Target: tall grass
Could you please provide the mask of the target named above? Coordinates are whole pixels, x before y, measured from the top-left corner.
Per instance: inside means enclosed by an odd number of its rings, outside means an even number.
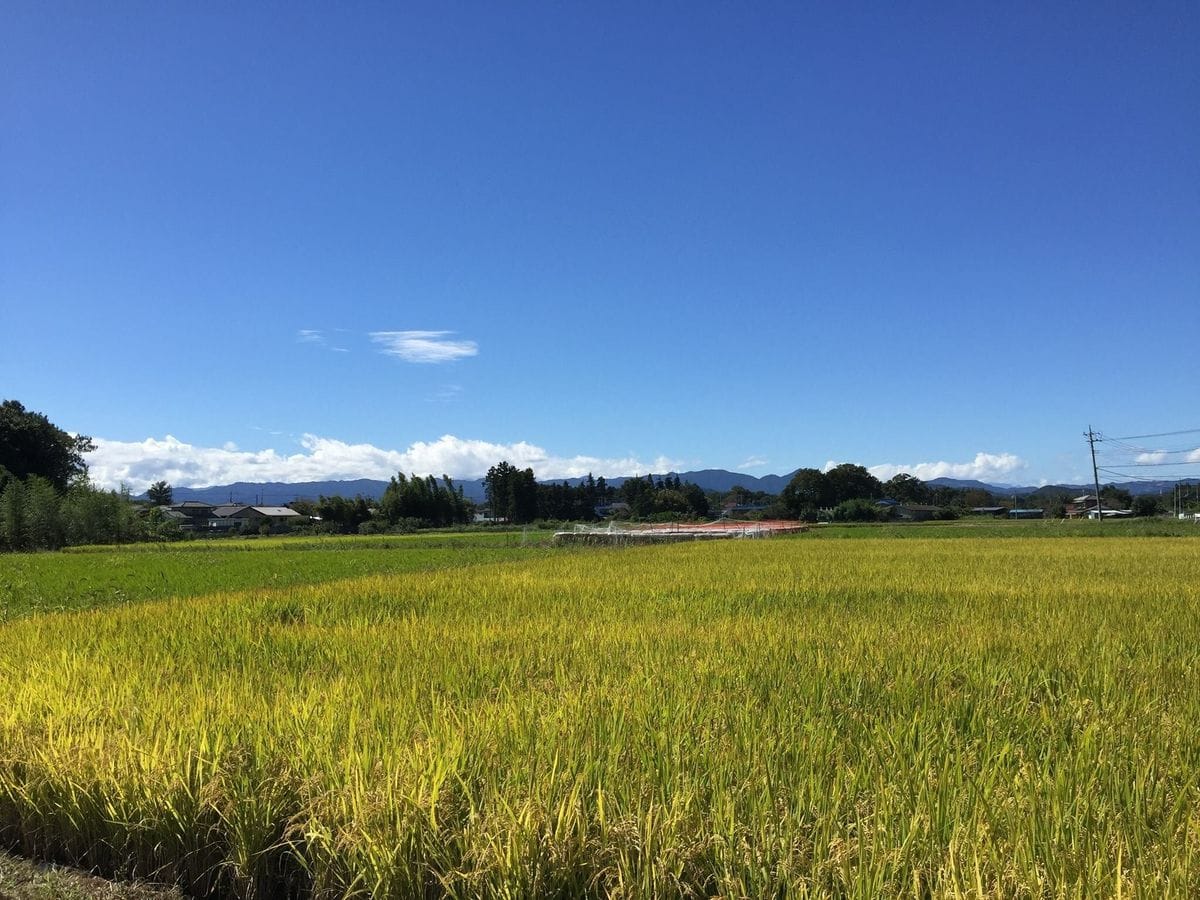
[[[426,897],[1003,897],[1190,896],[1200,895],[1200,542],[1147,539],[770,541],[638,548],[206,597],[20,620],[0,627],[0,838],[30,855],[69,860],[110,872],[167,878],[198,894]]]

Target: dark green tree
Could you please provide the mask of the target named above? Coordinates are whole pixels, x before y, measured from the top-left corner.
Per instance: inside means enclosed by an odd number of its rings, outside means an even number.
[[[643,518],[654,514],[654,497],[656,490],[653,477],[649,475],[644,479],[635,476],[625,480],[619,490],[619,498],[630,506],[630,515],[637,518]]]
[[[903,503],[928,504],[932,498],[932,491],[919,479],[907,473],[899,473],[882,485],[883,495]]]
[[[682,491],[665,487],[655,492],[654,501],[654,513],[668,513],[683,514],[688,512],[690,507],[688,500]]]
[[[698,485],[689,482],[682,486],[682,492],[688,503],[688,514],[694,518],[706,518],[710,512],[710,504],[707,494]]]
[[[538,509],[538,496],[537,485],[532,468],[520,470],[505,460],[489,468],[484,480],[485,492],[492,516],[520,524],[529,522],[536,518]]]
[[[825,474],[814,468],[803,468],[798,470],[781,494],[781,501],[790,515],[810,521],[815,521],[818,509],[832,506],[832,491]]]
[[[161,480],[152,484],[147,491],[147,498],[153,504],[157,506],[168,506],[172,503],[173,495],[172,489],[168,482]]]
[[[358,532],[361,525],[371,519],[370,507],[365,498],[358,496],[352,499],[340,496],[321,496],[315,506],[315,513],[321,519],[320,531],[345,534],[353,534]]]
[[[1132,495],[1129,491],[1110,484],[1102,487],[1100,491],[1100,495],[1106,509],[1111,508],[1129,509],[1133,501]]]
[[[882,485],[864,466],[846,463],[836,466],[824,474],[830,491],[832,503],[835,505],[851,499],[877,499],[882,496]]]
[[[492,517],[498,519],[511,519],[512,491],[512,482],[516,475],[518,470],[506,461],[502,461],[489,468],[484,478],[484,487],[486,500]]]
[[[532,522],[537,516],[537,484],[532,468],[527,468],[519,471],[513,483],[513,491],[511,505],[511,518],[514,523],[521,524]]]
[[[65,491],[72,481],[86,477],[87,467],[83,456],[94,449],[91,439],[82,435],[72,435],[52,424],[45,415],[27,410],[19,401],[7,400],[0,404],[0,465],[18,479],[24,480],[32,476],[44,477],[57,491]]]
[[[403,473],[399,473],[390,480],[380,501],[380,515],[389,526],[438,527],[469,522],[471,513],[470,506],[448,476],[444,476],[440,483],[431,475],[423,478],[416,475],[407,478]]]
[[[1141,517],[1147,517],[1159,515],[1163,510],[1158,498],[1153,495],[1141,495],[1133,499],[1131,508],[1134,516]]]

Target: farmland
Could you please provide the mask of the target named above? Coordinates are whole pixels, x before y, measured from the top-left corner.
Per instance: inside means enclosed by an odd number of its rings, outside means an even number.
[[[0,557],[0,621],[32,613],[69,610],[163,598],[196,596],[221,590],[271,588],[316,583],[367,574],[385,574],[468,565],[536,554],[545,538],[504,532],[488,534],[432,534],[409,536],[334,538],[241,539],[107,547],[81,547],[54,554],[14,554]]]
[[[109,874],[159,877],[196,894],[430,897],[727,897],[1196,896],[1200,879],[1200,539],[1127,534],[984,529],[846,529],[772,540],[576,551],[521,547],[510,539],[442,538],[388,546],[365,543],[114,551],[0,559],[0,574],[26,598],[0,627],[0,841],[26,855],[72,862]],[[70,590],[90,570],[93,587]]]

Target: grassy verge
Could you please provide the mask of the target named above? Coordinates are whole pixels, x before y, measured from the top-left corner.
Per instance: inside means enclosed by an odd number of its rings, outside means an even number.
[[[140,883],[114,882],[98,878],[76,869],[35,863],[0,851],[0,900],[182,900],[182,895],[175,889]]]

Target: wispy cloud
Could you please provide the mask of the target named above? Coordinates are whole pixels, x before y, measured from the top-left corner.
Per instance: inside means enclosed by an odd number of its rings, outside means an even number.
[[[399,358],[411,363],[438,364],[478,355],[478,346],[475,341],[448,339],[456,332],[448,331],[380,331],[370,333],[371,340],[380,346],[382,352]]]
[[[942,461],[907,464],[885,463],[866,467],[877,478],[884,482],[901,473],[907,473],[923,480],[929,480],[941,477],[969,480],[992,481],[1006,477],[1026,468],[1026,462],[1016,455],[1008,453],[994,454],[979,452],[972,461],[959,463]],[[827,471],[839,463],[831,460],[822,468]]]
[[[297,332],[296,339],[298,343],[323,344],[325,342],[325,338],[321,330],[311,329],[302,329]]]
[[[479,478],[494,464],[504,459],[521,468],[531,467],[539,479],[573,478],[591,473],[608,477],[678,470],[680,461],[661,456],[648,463],[635,457],[606,458],[583,455],[557,456],[530,442],[502,443],[445,435],[433,441],[412,443],[404,450],[382,448],[369,444],[352,444],[307,433],[300,441],[298,451],[286,454],[270,448],[255,451],[191,445],[170,435],[131,443],[95,438],[96,450],[87,456],[91,478],[106,489],[125,484],[138,493],[160,478],[176,486],[200,487],[237,482],[291,482],[369,478],[385,479],[398,472],[440,476],[444,473],[460,479]]]
[[[461,398],[464,392],[463,386],[456,384],[447,384],[442,387],[433,394],[426,398],[427,402],[431,402],[448,403],[453,402]]]
[[[768,464],[769,460],[761,456],[753,455],[738,464],[738,470],[741,471],[748,469],[762,468]]]

